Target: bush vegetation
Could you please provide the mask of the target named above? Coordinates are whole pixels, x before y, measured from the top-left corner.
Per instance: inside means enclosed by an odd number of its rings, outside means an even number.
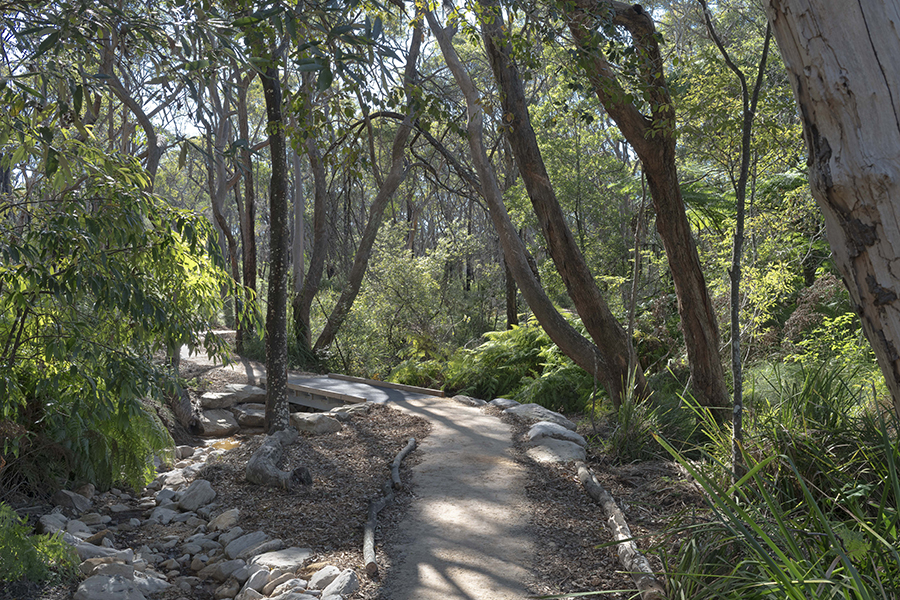
[[[31,535],[31,528],[27,523],[27,519],[22,518],[6,503],[0,501],[0,581],[10,582],[25,578],[31,581],[43,581],[54,576],[66,579],[74,577],[78,561],[74,548],[57,536],[47,535]]]

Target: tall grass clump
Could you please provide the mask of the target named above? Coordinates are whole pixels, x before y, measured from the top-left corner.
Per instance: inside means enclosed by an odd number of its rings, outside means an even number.
[[[710,506],[709,519],[670,531],[680,544],[678,552],[662,553],[672,598],[810,599],[829,598],[896,600],[900,595],[900,516],[900,447],[897,416],[883,409],[851,382],[853,375],[841,366],[825,365],[772,369],[748,396],[750,413],[745,434],[744,458],[749,472],[732,486],[730,475],[730,433],[716,427],[714,419],[698,410],[708,437],[701,450],[702,460],[689,460],[664,440],[659,440],[688,471],[702,489]]]

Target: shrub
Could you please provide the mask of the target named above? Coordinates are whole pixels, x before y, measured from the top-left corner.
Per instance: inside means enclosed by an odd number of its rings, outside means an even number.
[[[31,529],[27,524],[27,520],[18,516],[14,510],[5,503],[0,502],[0,581],[16,581],[24,577],[32,581],[41,581],[50,578],[55,572],[64,577],[73,577],[78,563],[74,549],[57,536],[43,535],[30,535]]]

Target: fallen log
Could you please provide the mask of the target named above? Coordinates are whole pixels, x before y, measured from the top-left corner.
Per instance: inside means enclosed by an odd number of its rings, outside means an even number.
[[[250,482],[266,486],[292,490],[303,484],[311,484],[312,480],[309,470],[305,467],[299,467],[291,471],[284,471],[277,467],[283,456],[285,447],[291,445],[297,440],[298,434],[297,430],[291,427],[270,435],[251,457],[247,464],[245,472],[245,479]]]
[[[409,439],[407,444],[395,458],[392,464],[392,485],[395,490],[400,489],[401,483],[399,472],[400,465],[402,461],[416,446],[416,439],[411,437]]]
[[[619,560],[625,571],[630,573],[641,596],[642,600],[665,600],[665,592],[664,587],[656,578],[647,558],[639,551],[625,518],[612,496],[602,487],[585,463],[578,461],[576,465],[580,482],[591,497],[600,504],[607,516],[606,524],[614,539],[617,543],[617,552]]]
[[[409,438],[408,443],[395,458],[392,464],[392,477],[382,486],[382,496],[369,502],[368,507],[368,517],[364,527],[363,553],[366,573],[371,578],[378,576],[378,567],[375,550],[375,531],[377,524],[377,514],[394,499],[394,489],[400,489],[401,485],[399,473],[399,467],[402,461],[416,446],[415,438]]]

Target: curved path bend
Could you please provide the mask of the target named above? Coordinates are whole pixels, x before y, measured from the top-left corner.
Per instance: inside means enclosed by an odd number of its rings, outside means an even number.
[[[426,419],[433,425],[432,432],[417,448],[421,460],[412,469],[414,500],[400,525],[395,543],[392,568],[385,574],[379,597],[385,600],[520,600],[530,596],[526,583],[529,579],[534,543],[528,532],[528,515],[525,494],[526,472],[512,457],[512,432],[507,424],[475,407],[464,405],[453,400],[324,377],[304,377],[291,375],[290,380],[312,387],[317,386],[378,402],[389,402],[397,408]],[[245,373],[251,381],[265,375],[258,363],[242,362],[229,367]]]

